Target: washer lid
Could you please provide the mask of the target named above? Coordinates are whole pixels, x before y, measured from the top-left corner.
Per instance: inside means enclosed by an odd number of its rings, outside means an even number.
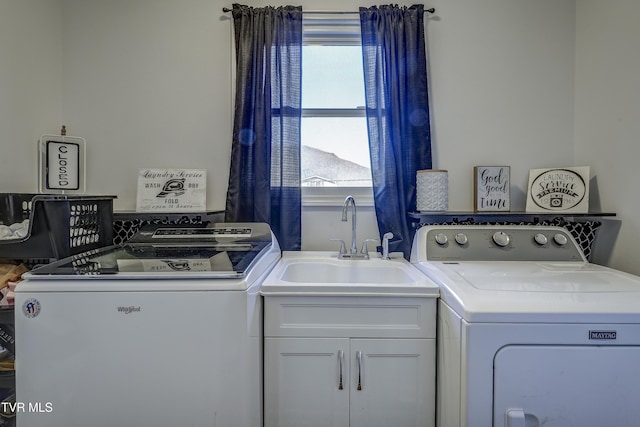
[[[469,322],[619,322],[624,323],[640,321],[640,277],[586,262],[572,262],[562,263],[524,261],[520,262],[431,262],[417,263],[417,267],[439,284],[443,301]]]
[[[279,249],[268,225],[261,223],[221,223],[209,225],[171,227],[167,226],[155,226],[144,228],[126,244],[122,246],[112,246],[72,256],[33,270],[25,276],[34,279],[78,279],[90,277],[99,277],[103,279],[143,279],[154,278],[158,279],[215,278],[243,278],[267,251]]]

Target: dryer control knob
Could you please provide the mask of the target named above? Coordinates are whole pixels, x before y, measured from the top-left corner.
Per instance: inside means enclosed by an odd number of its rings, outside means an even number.
[[[534,237],[534,241],[539,245],[542,246],[547,244],[548,243],[548,239],[545,235],[541,233],[537,233]]]
[[[554,235],[554,242],[559,245],[562,246],[568,243],[568,239],[567,238],[564,234],[558,233]]]
[[[435,236],[435,241],[436,241],[438,245],[442,246],[446,244],[448,241],[446,234],[442,233],[437,233]]]
[[[463,233],[459,233],[455,235],[455,240],[458,244],[462,246],[467,244],[468,242],[468,237]]]
[[[495,244],[501,247],[506,247],[510,242],[510,238],[508,234],[502,231],[498,231],[493,234],[492,238]]]

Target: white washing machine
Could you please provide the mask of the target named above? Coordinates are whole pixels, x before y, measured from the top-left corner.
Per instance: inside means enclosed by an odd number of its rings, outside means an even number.
[[[509,427],[640,426],[640,277],[587,262],[573,237],[564,228],[537,226],[426,226],[417,230],[410,261],[442,288],[438,309],[437,425],[441,427]]]
[[[204,426],[257,427],[262,426],[262,316],[259,290],[262,282],[280,258],[280,248],[268,225],[256,223],[221,223],[203,227],[154,227],[142,230],[124,246],[106,248],[65,259],[32,271],[16,289],[15,308],[16,338],[16,399],[17,425],[24,427],[89,427],[125,426],[148,427]]]

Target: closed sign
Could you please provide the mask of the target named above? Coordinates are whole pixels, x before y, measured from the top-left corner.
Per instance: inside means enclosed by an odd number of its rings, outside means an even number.
[[[80,145],[76,143],[50,141],[46,141],[46,167],[47,165],[46,181],[47,189],[68,190],[79,190],[79,171]]]

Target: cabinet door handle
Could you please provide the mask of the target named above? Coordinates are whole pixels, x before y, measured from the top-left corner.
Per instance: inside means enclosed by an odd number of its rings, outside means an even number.
[[[362,351],[357,351],[356,353],[357,369],[358,373],[357,388],[358,391],[362,390]]]
[[[338,386],[338,390],[343,390],[343,369],[344,355],[344,351],[339,349],[338,353],[339,371]]]

